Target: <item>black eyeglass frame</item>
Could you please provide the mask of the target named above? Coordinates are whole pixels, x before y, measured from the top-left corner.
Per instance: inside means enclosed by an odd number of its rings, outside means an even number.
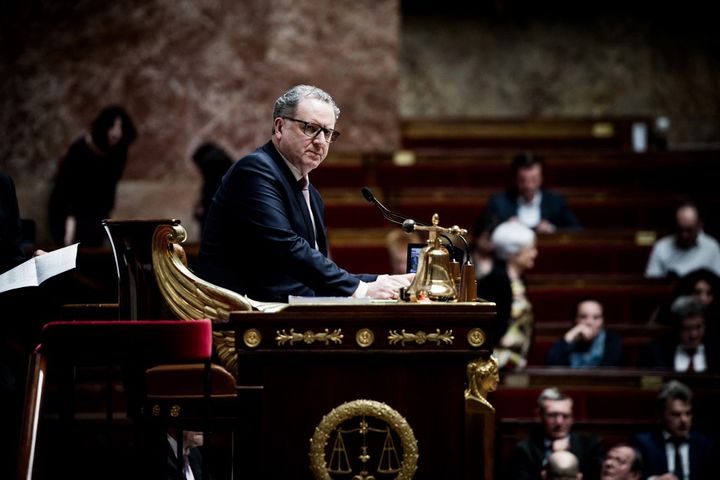
[[[290,117],[285,116],[281,116],[281,118],[303,124],[302,130],[305,135],[310,138],[314,138],[321,132],[323,133],[323,137],[327,143],[334,143],[340,135],[339,131],[332,129],[325,128],[317,124]],[[308,129],[317,129],[314,133],[308,131]]]

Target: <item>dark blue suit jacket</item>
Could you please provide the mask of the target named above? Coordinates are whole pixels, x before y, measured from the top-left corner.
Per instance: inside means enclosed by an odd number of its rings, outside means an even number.
[[[668,472],[667,460],[665,448],[665,441],[660,430],[638,434],[633,437],[632,442],[642,454],[644,469],[642,479],[654,475],[661,475]],[[711,463],[714,448],[711,440],[700,433],[691,432],[689,442],[690,480],[700,480],[716,478],[717,470]]]
[[[207,218],[201,244],[199,275],[209,281],[261,301],[287,301],[288,295],[311,296],[351,296],[361,281],[375,281],[376,275],[351,275],[327,258],[328,245],[324,222],[324,206],[318,191],[310,184],[311,203],[317,231],[318,250],[314,248],[313,227],[300,186],[271,141],[254,152],[242,158],[231,167],[214,197]]]
[[[559,229],[579,229],[580,225],[576,217],[567,205],[565,198],[561,195],[548,190],[542,189],[542,198],[540,207],[541,211],[541,218],[547,220]],[[491,230],[501,223],[517,215],[517,200],[518,194],[516,189],[511,189],[504,192],[493,194],[489,200],[485,215],[485,223],[487,228]]]

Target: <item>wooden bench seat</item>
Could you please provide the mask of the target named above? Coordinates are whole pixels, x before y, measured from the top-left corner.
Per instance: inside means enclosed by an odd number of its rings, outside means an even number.
[[[617,229],[642,229],[670,231],[674,223],[673,210],[683,197],[666,193],[651,195],[646,192],[629,192],[622,196],[596,191],[587,191],[567,197],[568,204],[586,229],[600,228]],[[480,195],[464,196],[433,196],[430,191],[417,196],[407,195],[389,202],[383,201],[387,207],[403,215],[427,224],[434,213],[439,213],[442,225],[458,225],[471,230],[477,219],[484,214],[488,197]],[[337,200],[325,198],[325,222],[328,228],[381,228],[389,224],[358,192],[356,196]],[[720,198],[714,196],[703,199],[700,204],[707,216],[720,210]]]
[[[574,306],[582,298],[595,298],[603,304],[605,321],[607,325],[624,324],[643,324],[649,320],[657,307],[669,298],[672,289],[669,284],[651,282],[635,284],[588,284],[579,279],[574,284],[571,278],[567,284],[528,285],[528,296],[533,306],[534,315],[536,323],[551,322],[563,318],[571,319]]]
[[[398,189],[451,187],[458,188],[486,188],[494,191],[501,190],[512,183],[511,164],[513,154],[486,154],[443,149],[427,150],[414,152],[411,165],[399,165],[394,162],[392,154],[380,155],[361,155],[352,162],[326,160],[323,166],[312,173],[312,183],[323,192],[327,188],[356,188],[366,185],[390,193]],[[676,151],[639,154],[591,152],[545,155],[544,184],[552,188],[571,188],[575,187],[594,188],[617,187],[632,188],[660,192],[715,192],[715,186],[711,177],[697,174],[714,168],[718,158],[718,151]]]

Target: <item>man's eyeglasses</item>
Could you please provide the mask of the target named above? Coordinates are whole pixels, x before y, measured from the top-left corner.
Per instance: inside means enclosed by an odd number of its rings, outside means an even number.
[[[293,118],[284,116],[281,117],[281,118],[299,123],[303,125],[303,133],[308,137],[313,138],[317,136],[321,131],[327,143],[332,143],[336,141],[340,134],[340,132],[332,129],[328,129],[316,124]]]

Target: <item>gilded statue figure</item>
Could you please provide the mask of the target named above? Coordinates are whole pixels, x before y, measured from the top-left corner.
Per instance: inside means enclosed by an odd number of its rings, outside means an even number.
[[[499,380],[499,372],[497,360],[492,355],[487,359],[479,359],[468,363],[467,368],[468,386],[465,391],[464,395],[467,400],[473,400],[477,402],[476,406],[483,410],[494,412],[495,408],[490,404],[486,397],[488,393],[496,390]]]

